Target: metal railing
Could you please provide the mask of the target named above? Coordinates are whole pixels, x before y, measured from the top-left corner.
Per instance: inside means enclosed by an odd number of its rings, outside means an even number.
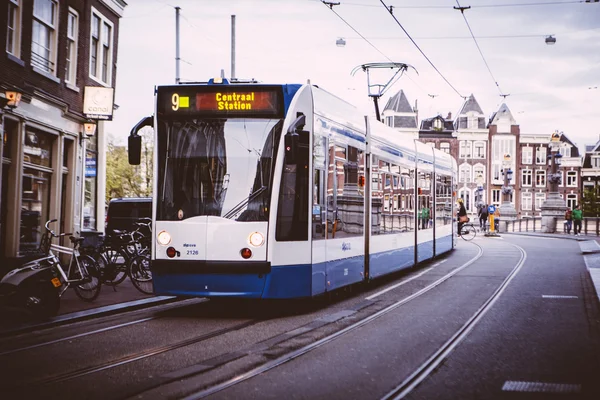
[[[529,218],[524,218],[507,221],[500,220],[501,231],[514,232],[542,232],[542,217],[533,217]],[[600,217],[584,217],[582,223],[581,234],[588,236],[600,236]],[[564,224],[564,218],[555,218],[556,226],[556,231],[553,233],[567,233],[566,228],[566,224]],[[572,224],[571,231],[573,233],[574,224]]]

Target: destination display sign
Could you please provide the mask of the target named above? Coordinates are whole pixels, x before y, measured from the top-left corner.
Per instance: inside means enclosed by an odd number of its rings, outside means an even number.
[[[253,116],[260,117],[283,117],[282,89],[278,86],[216,85],[184,85],[180,86],[158,87],[158,113],[164,117],[186,116],[193,117],[245,117]]]

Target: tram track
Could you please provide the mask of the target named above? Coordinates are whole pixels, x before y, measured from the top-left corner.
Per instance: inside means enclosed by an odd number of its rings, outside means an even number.
[[[395,302],[376,312],[338,331],[324,337],[319,340],[267,362],[248,371],[239,374],[229,379],[182,397],[186,400],[202,399],[227,389],[289,362],[302,356],[341,337],[346,334],[366,325],[432,290],[454,276],[474,263],[484,255],[482,247],[474,243],[471,244],[477,247],[478,251],[476,255],[468,261],[459,267],[451,271],[435,281],[414,293]]]
[[[191,395],[189,398],[202,398],[218,392],[288,362],[332,341],[351,331],[363,326],[430,291],[469,266],[483,256],[483,249],[478,244],[470,243],[478,249],[476,255],[466,262],[420,290],[402,299],[347,327],[306,346],[275,359],[271,356],[271,360],[230,380]],[[83,367],[73,371],[66,372],[4,388],[11,391],[25,388],[27,392],[35,391],[52,384],[60,383],[104,371],[198,343],[231,332],[244,329],[265,320],[263,319],[252,319],[230,327],[216,330],[208,333],[167,345],[161,346],[131,354],[91,366]],[[266,354],[271,347],[282,342],[277,337],[287,340],[295,338],[326,325],[331,325],[344,319],[350,320],[348,313],[338,311],[336,319],[331,315],[314,320],[311,324],[294,329],[267,340],[263,343],[257,343],[250,348],[225,353],[218,356],[220,362],[203,362],[211,367],[196,368],[192,366],[186,369],[192,373],[182,375],[177,371],[156,381],[146,385],[140,391],[136,390],[135,396],[182,379],[201,376],[209,371],[220,367],[230,362],[252,354]],[[20,351],[103,332],[155,319],[150,317],[89,332],[76,335],[66,338],[33,345],[3,353],[4,354]],[[356,309],[377,303],[376,301],[367,300]],[[433,268],[429,268],[417,274],[418,278]],[[395,289],[397,284],[385,290]],[[320,319],[321,323],[314,324]]]
[[[188,346],[232,332],[246,328],[259,322],[262,320],[249,320],[232,326],[216,330],[174,343],[134,353],[102,363],[51,376],[46,378],[26,382],[10,387],[4,387],[2,391],[9,392],[14,391],[18,392],[24,389],[30,390],[30,389],[42,386],[66,381],[106,370],[144,359]]]

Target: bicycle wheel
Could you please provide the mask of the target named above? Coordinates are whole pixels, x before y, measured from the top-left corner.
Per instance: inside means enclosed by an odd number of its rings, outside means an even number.
[[[117,250],[109,249],[104,250],[96,260],[100,268],[101,278],[103,283],[110,286],[115,286],[123,282],[127,276],[127,268],[126,259]]]
[[[141,292],[147,294],[153,294],[153,290],[152,273],[150,267],[151,264],[150,255],[140,255],[136,256],[130,261],[128,271],[130,279],[134,286]]]
[[[464,240],[469,241],[473,239],[476,235],[476,231],[474,226],[471,224],[464,224],[461,229],[461,236]]]
[[[83,276],[80,277],[80,272],[76,269],[74,274],[76,278],[84,280],[82,282],[75,285],[74,288],[76,295],[81,299],[88,302],[95,300],[99,295],[101,288],[101,275],[97,264],[93,258],[87,255],[80,255],[78,258],[79,265]]]

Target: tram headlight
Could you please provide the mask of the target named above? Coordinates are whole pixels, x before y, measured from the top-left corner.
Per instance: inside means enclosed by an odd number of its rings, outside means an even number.
[[[166,231],[160,231],[157,236],[157,240],[159,244],[164,246],[168,245],[171,241],[171,235]]]
[[[255,247],[263,246],[264,242],[264,235],[259,232],[253,232],[249,237],[249,244]]]

